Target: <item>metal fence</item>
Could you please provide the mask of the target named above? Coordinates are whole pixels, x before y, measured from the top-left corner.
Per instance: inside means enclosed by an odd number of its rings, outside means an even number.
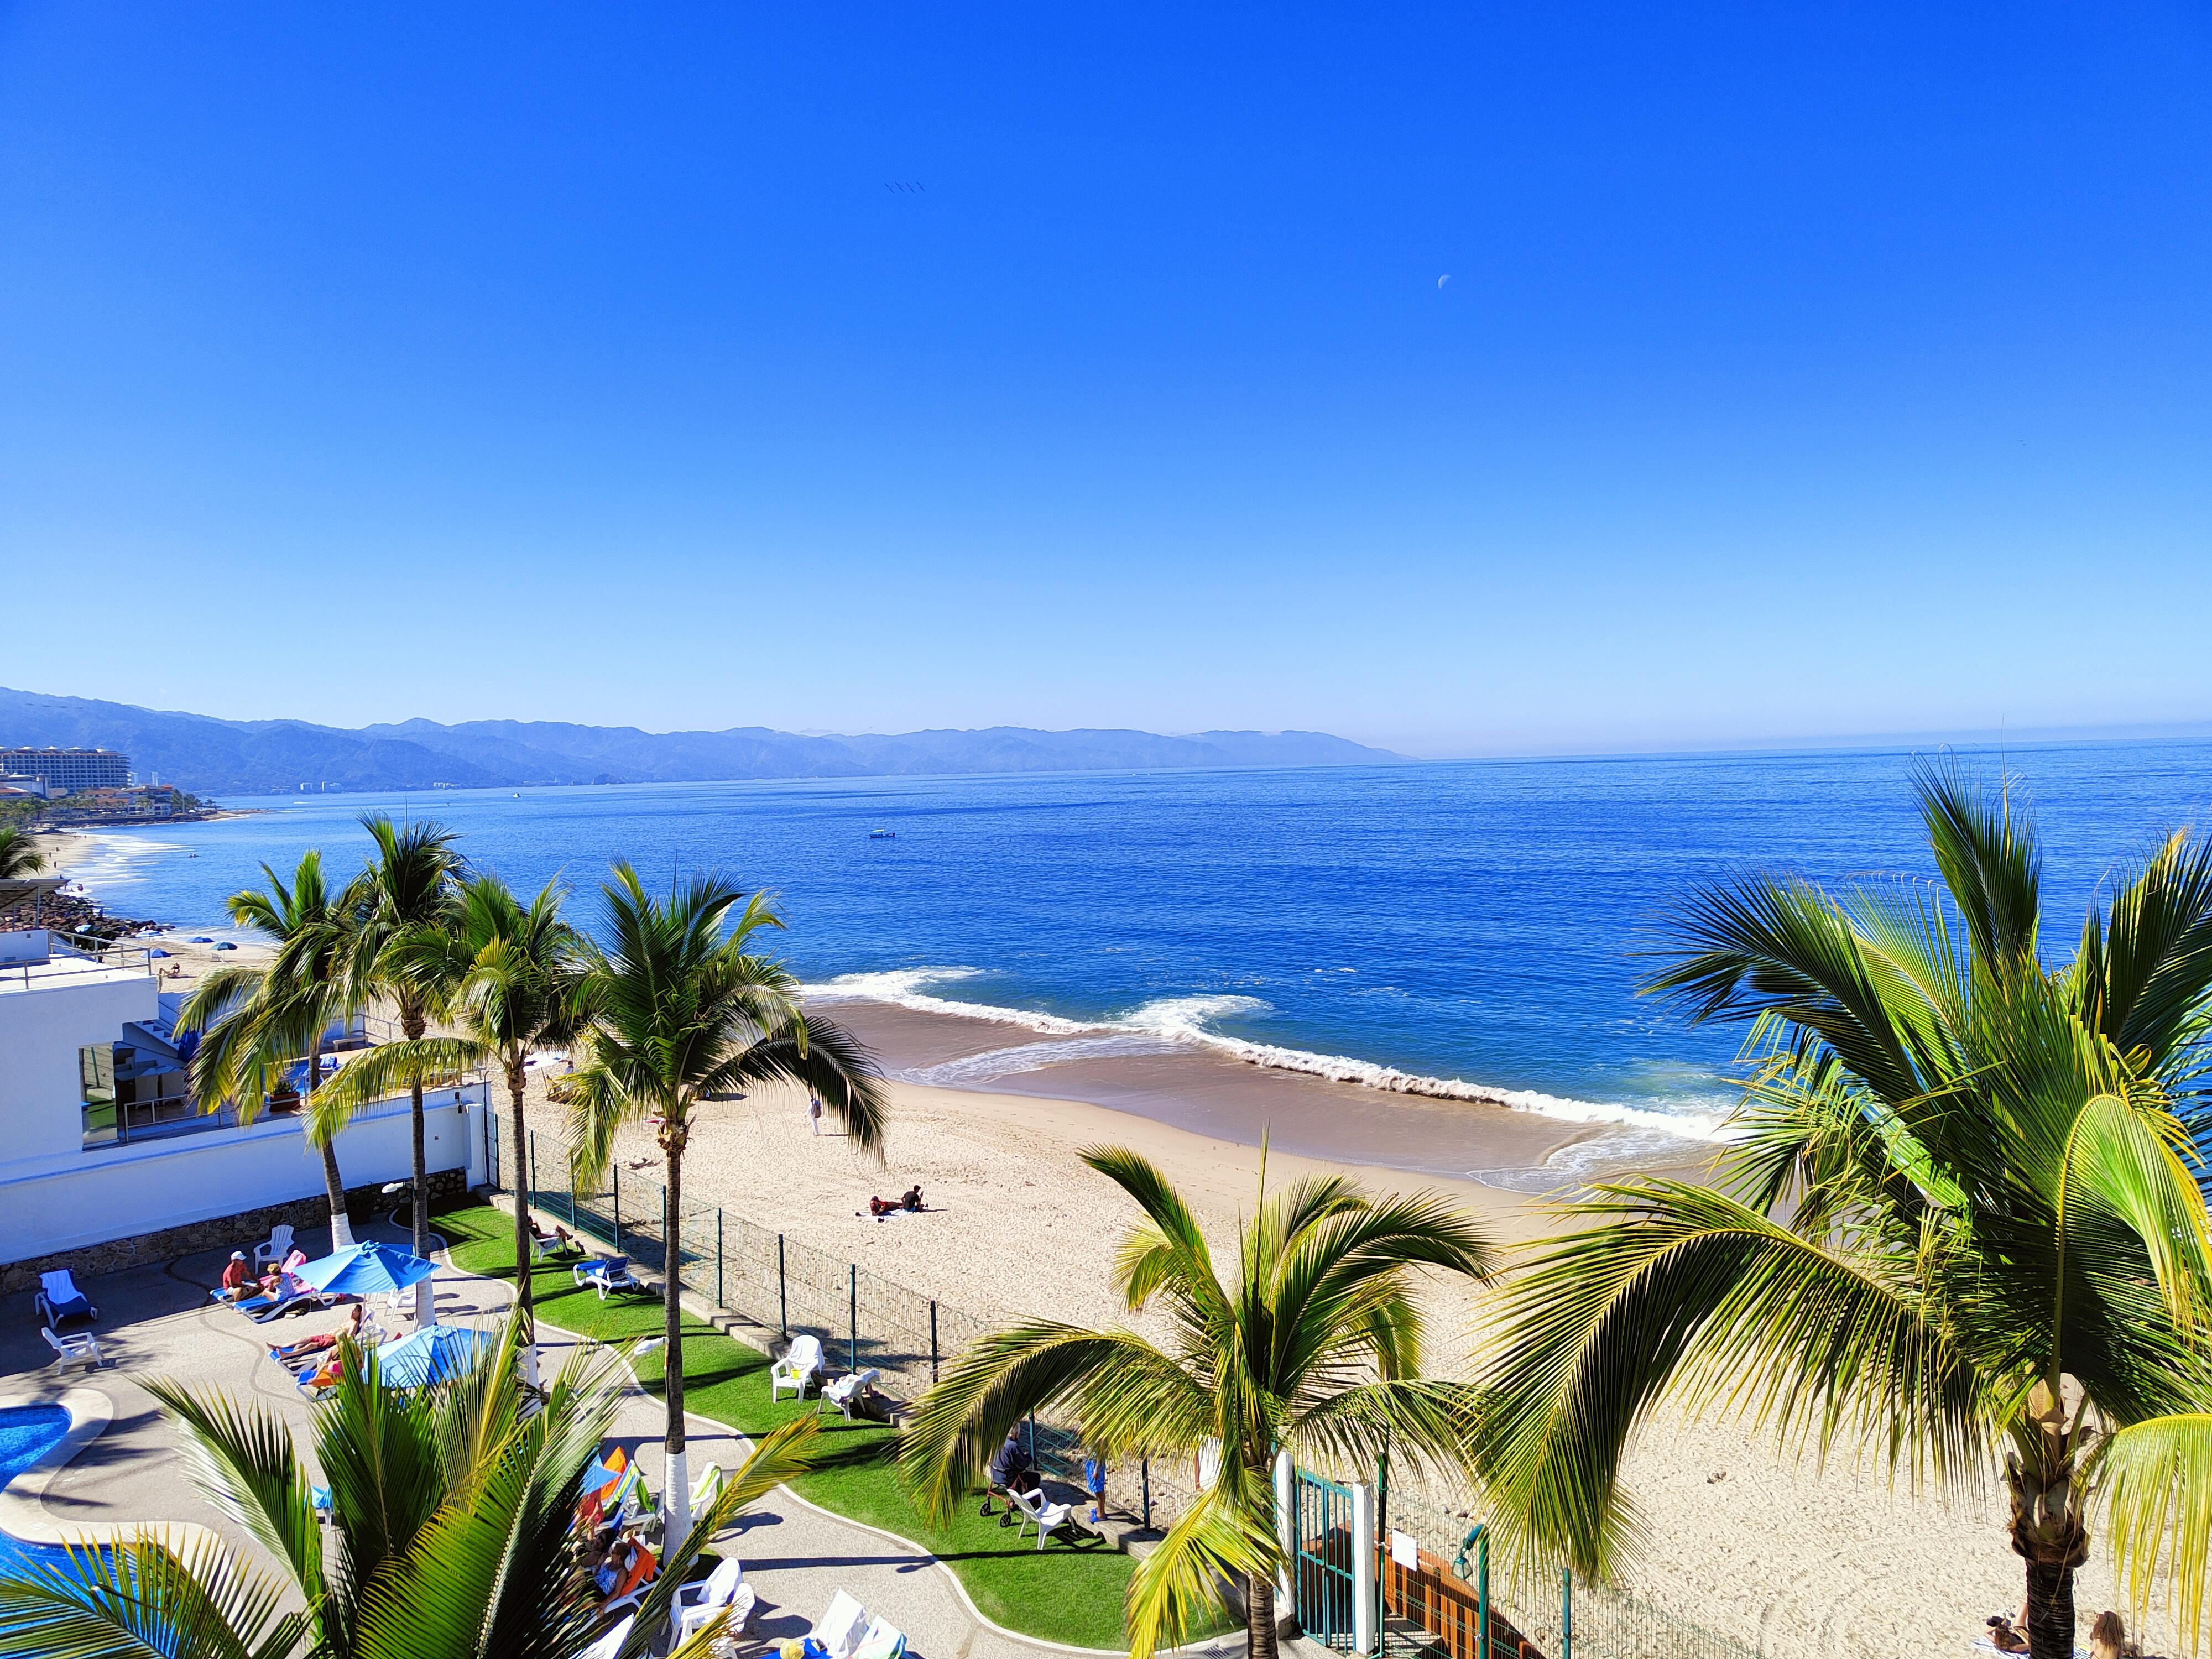
[[[686,1203],[679,1221],[679,1269],[684,1290],[780,1341],[804,1334],[817,1336],[834,1366],[881,1370],[887,1393],[916,1398],[969,1344],[1004,1322],[983,1319],[706,1204]],[[1410,1595],[1404,1607],[1454,1627],[1442,1632],[1394,1617],[1387,1645],[1393,1656],[1473,1659],[1759,1659],[1756,1650],[1630,1595],[1565,1578],[1524,1584],[1500,1573],[1491,1582],[1489,1649],[1470,1634],[1480,1623],[1449,1617],[1455,1594]],[[508,1192],[521,1176],[531,1206],[654,1268],[665,1263],[665,1186],[643,1170],[611,1166],[603,1184],[584,1188],[574,1182],[568,1144],[546,1132],[529,1131],[520,1170],[507,1170],[502,1125],[487,1116],[490,1184]],[[1412,1535],[1426,1558],[1432,1591],[1463,1589],[1450,1570],[1477,1516],[1451,1506],[1419,1480],[1379,1480],[1378,1553],[1387,1564],[1391,1531]],[[1199,1471],[1188,1459],[1112,1470],[1109,1506],[1152,1528],[1165,1528],[1199,1490]],[[1030,1425],[1036,1462],[1047,1476],[1073,1482],[1080,1473],[1079,1433],[1073,1424],[1039,1419]],[[1383,1470],[1327,1470],[1337,1480],[1377,1480]]]

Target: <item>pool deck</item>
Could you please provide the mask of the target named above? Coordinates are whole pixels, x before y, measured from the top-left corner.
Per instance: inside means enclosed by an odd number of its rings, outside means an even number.
[[[95,1328],[108,1363],[97,1371],[53,1365],[28,1294],[0,1300],[0,1401],[64,1401],[83,1419],[106,1401],[108,1421],[58,1468],[24,1477],[0,1501],[0,1527],[40,1542],[153,1525],[208,1527],[255,1558],[261,1550],[198,1493],[176,1435],[142,1381],[160,1376],[251,1400],[282,1418],[307,1447],[312,1411],[265,1347],[337,1327],[341,1310],[287,1316],[262,1326],[207,1299],[228,1255],[214,1249],[157,1267],[143,1267],[81,1282],[101,1314]],[[840,1588],[902,1630],[918,1659],[1024,1659],[1037,1654],[1091,1652],[1023,1638],[985,1621],[969,1602],[950,1569],[915,1545],[823,1511],[781,1488],[715,1543],[741,1559],[761,1605],[735,1654],[753,1656],[805,1632]],[[463,1273],[441,1260],[433,1283],[438,1319],[464,1322],[503,1313],[512,1293],[508,1284]],[[661,1461],[663,1406],[632,1383],[615,1425],[615,1439],[657,1474]],[[695,1471],[714,1461],[731,1469],[744,1460],[743,1441],[720,1425],[695,1416],[688,1419],[689,1463]],[[576,1340],[541,1324],[540,1358],[548,1375],[564,1363]],[[1243,1650],[1241,1634],[1203,1650],[1224,1656]],[[405,1242],[388,1226],[370,1226],[359,1237]]]

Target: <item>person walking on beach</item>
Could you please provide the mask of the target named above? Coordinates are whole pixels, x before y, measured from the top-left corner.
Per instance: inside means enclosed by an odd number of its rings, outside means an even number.
[[[810,1122],[812,1134],[817,1136],[821,1133],[820,1124],[823,1113],[822,1103],[817,1097],[811,1097],[809,1109]]]

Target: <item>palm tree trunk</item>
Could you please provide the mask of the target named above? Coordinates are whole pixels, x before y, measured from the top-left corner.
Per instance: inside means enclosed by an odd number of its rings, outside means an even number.
[[[423,1080],[418,1072],[410,1083],[410,1116],[412,1158],[411,1215],[411,1251],[417,1257],[428,1259],[428,1187]],[[427,1278],[417,1283],[414,1313],[418,1327],[434,1322],[434,1304],[431,1280]],[[423,1011],[410,1004],[403,1004],[401,1012],[403,1035],[410,1042],[421,1041],[428,1026]]]
[[[2075,1638],[2074,1573],[2087,1555],[2088,1534],[2077,1504],[2078,1487],[2071,1477],[2075,1448],[2072,1436],[2051,1425],[2040,1431],[2033,1426],[2014,1439],[2022,1452],[2008,1457],[2006,1478],[2011,1500],[2011,1547],[2026,1562],[2027,1635],[2031,1659],[2072,1659]]]
[[[1276,1607],[1276,1584],[1272,1574],[1255,1572],[1247,1575],[1248,1650],[1251,1659],[1278,1659],[1279,1648]]]
[[[514,1243],[517,1270],[516,1307],[525,1379],[534,1387],[538,1380],[534,1337],[532,1285],[534,1264],[531,1237],[526,1127],[525,1109],[526,1072],[520,1057],[510,1060],[505,1067],[510,1097],[511,1133],[509,1158],[514,1162],[519,1177],[512,1182],[514,1193]]]
[[[325,1182],[331,1216],[331,1229],[333,1253],[349,1247],[353,1243],[341,1173],[335,1154],[333,1139],[317,1143]],[[301,1115],[304,1121],[312,1118],[312,1098],[319,1079],[319,1060],[323,1047],[319,1029],[310,1043],[306,1085],[302,1092]]]
[[[680,1202],[684,1131],[672,1123],[663,1128],[666,1182],[663,1224],[666,1430],[664,1559],[679,1547],[690,1526],[688,1465],[684,1448],[684,1373],[682,1343]]]
[[[2074,1594],[2075,1567],[2029,1560],[2027,1570],[2027,1609],[2030,1659],[2073,1659],[2076,1625]]]

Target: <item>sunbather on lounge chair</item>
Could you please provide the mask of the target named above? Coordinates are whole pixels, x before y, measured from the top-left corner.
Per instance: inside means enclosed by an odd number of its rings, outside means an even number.
[[[655,1553],[639,1538],[631,1534],[618,1534],[591,1569],[592,1580],[605,1601],[611,1602],[627,1598],[652,1579],[659,1569]]]
[[[280,1364],[288,1364],[335,1346],[340,1336],[347,1336],[358,1342],[362,1340],[365,1322],[366,1306],[356,1303],[349,1311],[348,1322],[341,1331],[310,1336],[293,1344],[270,1347],[270,1357]]]

